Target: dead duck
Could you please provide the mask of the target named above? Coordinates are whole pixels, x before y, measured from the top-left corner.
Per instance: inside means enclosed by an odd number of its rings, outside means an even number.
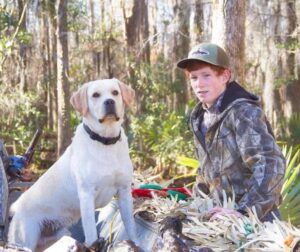
[[[167,217],[161,221],[160,226],[159,233],[160,235],[155,241],[151,251],[154,252],[189,252],[189,250],[187,246],[183,240],[182,233],[182,223],[180,219],[181,218],[176,216],[176,217],[169,216]]]

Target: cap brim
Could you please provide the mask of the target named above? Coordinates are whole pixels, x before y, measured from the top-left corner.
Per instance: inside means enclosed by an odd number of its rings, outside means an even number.
[[[187,65],[193,61],[205,62],[207,61],[200,60],[197,58],[187,58],[185,59],[184,59],[180,61],[177,63],[177,67],[182,69],[186,69]]]

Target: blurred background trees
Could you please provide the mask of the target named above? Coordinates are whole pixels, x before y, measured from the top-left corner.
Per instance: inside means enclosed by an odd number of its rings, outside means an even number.
[[[193,140],[187,121],[190,110],[196,101],[183,73],[176,68],[176,62],[187,55],[189,50],[197,43],[208,41],[216,42],[226,48],[231,57],[235,77],[241,84],[262,97],[265,110],[274,128],[278,139],[285,143],[297,145],[300,140],[300,122],[299,118],[300,106],[300,52],[300,0],[251,0],[247,1],[231,0],[190,0],[45,0],[0,0],[0,134],[7,144],[12,146],[15,152],[23,152],[36,128],[43,128],[44,132],[39,158],[41,168],[47,168],[62,152],[71,139],[71,134],[81,118],[69,107],[69,94],[85,82],[96,79],[115,77],[131,85],[137,92],[137,113],[128,115],[125,125],[129,136],[132,157],[136,168],[141,171],[149,167],[165,178],[188,171],[176,164],[176,157],[181,155],[194,157]]]

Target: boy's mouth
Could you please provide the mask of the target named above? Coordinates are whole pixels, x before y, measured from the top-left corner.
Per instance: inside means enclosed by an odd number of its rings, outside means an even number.
[[[200,95],[204,95],[208,93],[208,91],[198,91],[197,94]]]

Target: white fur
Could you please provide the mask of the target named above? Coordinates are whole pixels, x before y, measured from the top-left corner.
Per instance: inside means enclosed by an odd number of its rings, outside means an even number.
[[[132,211],[131,185],[133,169],[129,154],[127,139],[121,126],[123,119],[125,105],[124,104],[124,94],[122,90],[124,84],[115,79],[88,82],[80,89],[81,95],[86,94],[88,111],[84,113],[83,122],[100,135],[107,137],[117,137],[121,129],[121,140],[111,145],[105,145],[91,139],[84,129],[82,123],[77,127],[76,132],[71,144],[57,162],[28,190],[13,204],[11,211],[14,215],[10,226],[8,238],[9,242],[21,245],[35,251],[37,246],[59,238],[64,235],[63,229],[75,223],[81,216],[86,244],[91,245],[97,238],[97,234],[94,213],[95,209],[103,207],[109,203],[113,196],[117,195],[121,214],[129,238],[136,242],[134,222]],[[113,118],[109,118],[100,124],[99,119],[105,117],[103,106],[104,101],[110,98],[115,101],[117,115],[121,119],[117,121]],[[50,237],[45,237],[41,231],[45,221],[61,230]],[[74,106],[71,98],[71,103],[79,112],[84,104]],[[113,95],[112,90],[117,90],[120,95]],[[94,92],[101,95],[97,98],[93,97]]]

